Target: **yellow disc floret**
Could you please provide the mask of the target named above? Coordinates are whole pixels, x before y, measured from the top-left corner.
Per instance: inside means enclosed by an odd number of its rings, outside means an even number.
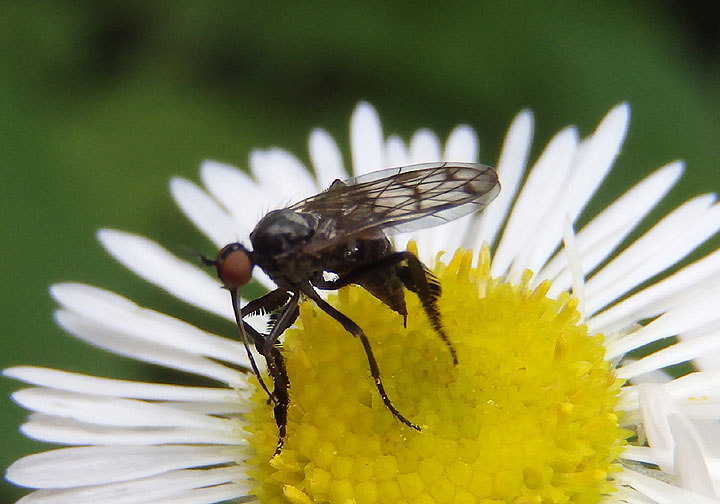
[[[400,316],[359,287],[344,288],[329,301],[364,328],[375,354],[388,395],[401,413],[423,429],[420,433],[400,423],[382,403],[370,374],[361,343],[310,302],[302,303],[298,325],[285,333],[283,349],[291,385],[287,438],[283,451],[274,457],[278,430],[263,391],[255,393],[255,409],[248,415],[250,442],[256,453],[249,462],[257,498],[264,503],[471,503],[496,504],[593,503],[614,490],[611,478],[624,443],[615,408],[620,385],[604,355],[603,336],[587,334],[573,298],[566,294],[555,300],[547,297],[548,282],[529,288],[530,272],[517,286],[489,276],[489,253],[484,250],[476,267],[471,267],[472,253],[458,251],[447,266],[439,262],[435,270],[443,289],[439,304],[443,324],[460,360],[456,367],[446,346],[431,327],[415,294],[406,294],[409,314],[406,329]]]

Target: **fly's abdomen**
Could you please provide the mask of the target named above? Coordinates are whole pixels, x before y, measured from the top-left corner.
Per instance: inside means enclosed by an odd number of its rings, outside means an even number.
[[[330,251],[323,258],[321,262],[325,271],[331,271],[341,276],[360,271],[365,272],[359,276],[354,283],[361,286],[392,309],[404,316],[407,314],[402,281],[396,274],[397,266],[388,267],[382,265],[382,259],[395,252],[393,245],[385,235],[381,235],[376,238],[356,239],[350,240]]]

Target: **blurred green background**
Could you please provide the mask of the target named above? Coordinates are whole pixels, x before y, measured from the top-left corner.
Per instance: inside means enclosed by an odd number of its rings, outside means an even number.
[[[519,110],[528,107],[535,111],[535,156],[554,131],[573,122],[587,135],[610,107],[626,99],[633,106],[630,133],[616,167],[593,209],[661,164],[681,157],[687,161],[688,172],[666,201],[665,210],[696,193],[720,190],[720,21],[712,3],[632,1],[440,2],[424,7],[418,2],[329,3],[169,2],[5,1],[0,50],[0,121],[2,233],[2,367],[20,364],[45,365],[121,378],[180,379],[160,370],[107,354],[74,341],[54,325],[48,285],[62,281],[83,281],[112,289],[145,304],[229,335],[232,329],[172,299],[128,273],[103,252],[93,235],[98,227],[114,227],[151,236],[180,254],[183,247],[211,254],[215,251],[175,209],[168,192],[168,178],[177,174],[197,181],[199,161],[209,157],[245,167],[252,147],[283,146],[307,161],[307,136],[314,126],[326,127],[346,148],[349,115],[360,98],[377,106],[387,132],[408,136],[421,125],[444,136],[459,122],[473,125],[481,138],[481,160],[493,165],[506,127]],[[3,378],[0,467],[43,446],[22,438],[16,429],[26,413],[6,398],[19,385]],[[5,483],[0,488],[0,502],[13,502],[22,492]]]

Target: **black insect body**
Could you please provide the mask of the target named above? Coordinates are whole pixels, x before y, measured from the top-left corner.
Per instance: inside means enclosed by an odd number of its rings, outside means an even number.
[[[416,256],[409,252],[395,250],[386,233],[404,232],[441,224],[481,209],[498,194],[500,187],[495,171],[486,166],[462,163],[430,163],[380,171],[345,181],[336,180],[327,190],[284,209],[272,211],[262,218],[250,235],[253,251],[238,243],[231,243],[220,250],[215,260],[203,259],[205,264],[215,266],[220,279],[230,292],[240,335],[245,345],[254,371],[274,406],[274,415],[279,431],[276,453],[280,452],[284,442],[289,402],[289,381],[277,338],[296,321],[301,294],[314,301],[318,307],[340,323],[348,332],[359,338],[364,348],[375,384],[384,403],[396,418],[416,430],[421,430],[397,410],[385,392],[379,369],[368,340],[363,331],[355,322],[329,304],[315,290],[336,289],[351,284],[360,285],[407,320],[404,289],[416,293],[435,331],[449,349],[454,363],[458,362],[456,352],[443,328],[437,305],[441,290],[438,282]],[[237,290],[250,281],[252,268],[256,265],[263,269],[279,288],[239,308]],[[265,361],[274,386],[271,393],[265,384],[250,353],[247,334]],[[243,320],[244,316],[260,313],[272,313],[270,331],[263,335]]]

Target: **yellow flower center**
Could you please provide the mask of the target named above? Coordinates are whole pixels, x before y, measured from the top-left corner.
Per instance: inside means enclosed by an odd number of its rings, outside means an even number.
[[[489,277],[489,252],[484,249],[475,268],[471,252],[458,251],[447,266],[439,262],[435,270],[443,289],[439,304],[444,327],[457,352],[459,363],[456,367],[446,346],[431,328],[416,296],[408,293],[408,326],[405,330],[401,317],[357,286],[343,289],[329,301],[363,328],[371,342],[388,395],[400,412],[423,429],[420,433],[400,423],[383,404],[371,378],[362,344],[310,302],[303,303],[297,327],[286,332],[283,346],[291,388],[286,443],[280,455],[273,457],[277,439],[277,427],[263,391],[255,393],[255,408],[248,415],[250,442],[254,449],[249,476],[256,482],[254,493],[262,503],[471,503],[494,504],[593,503],[614,490],[611,474],[619,470],[616,461],[621,452],[626,432],[619,428],[616,407],[620,385],[604,355],[603,336],[587,334],[573,298],[565,294],[557,300],[546,297],[548,281],[531,290],[529,271],[519,286]]]

